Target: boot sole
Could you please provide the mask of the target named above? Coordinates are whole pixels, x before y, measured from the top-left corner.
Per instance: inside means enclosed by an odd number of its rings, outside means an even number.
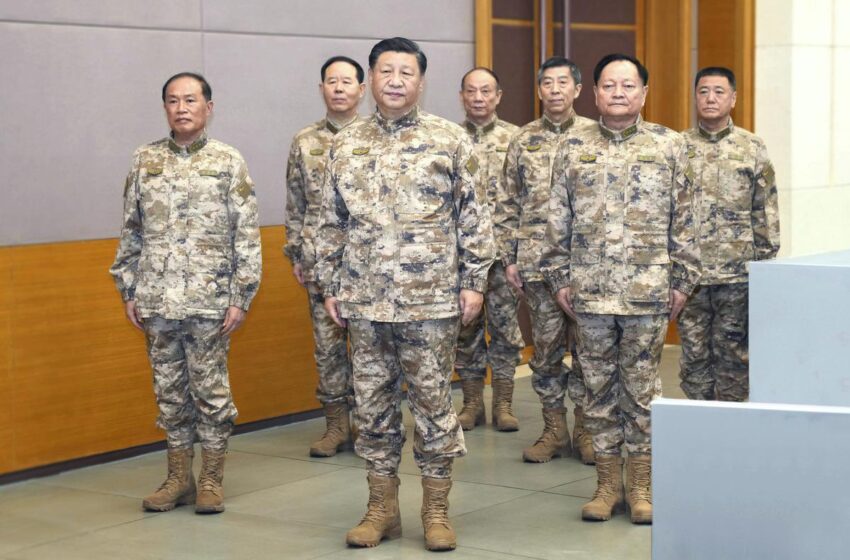
[[[146,500],[143,501],[143,509],[147,511],[156,512],[165,512],[174,510],[177,507],[185,505],[191,505],[195,503],[196,495],[192,495],[179,498],[176,502],[162,505],[158,505],[152,504]]]
[[[620,503],[615,505],[612,509],[611,514],[607,516],[601,515],[601,516],[585,514],[585,512],[582,512],[582,519],[586,521],[594,521],[601,522],[610,520],[613,516],[613,515],[619,511],[625,511],[625,504]]]
[[[395,528],[392,528],[386,533],[377,541],[362,541],[346,536],[346,544],[353,547],[366,548],[372,548],[376,547],[384,540],[392,540],[400,538],[402,535],[402,530],[400,526]]]
[[[524,462],[540,464],[549,462],[553,459],[558,458],[565,458],[571,456],[571,450],[567,448],[567,450],[553,454],[551,457],[547,458],[538,459],[530,458],[523,453],[523,458]]]
[[[321,457],[325,458],[334,456],[340,452],[345,451],[354,451],[354,442],[350,441],[348,442],[344,442],[338,445],[337,448],[330,452],[319,450],[314,448],[310,448],[309,453],[310,457]]]
[[[211,514],[220,513],[225,511],[225,505],[221,505],[219,506],[196,506],[195,511],[196,514]]]
[[[502,432],[514,432],[519,431],[519,426],[513,427],[515,426],[511,426],[505,427],[496,425],[495,427],[497,431]]]
[[[432,544],[430,545],[426,543],[425,548],[430,551],[443,551],[454,550],[456,547],[456,543],[448,543]]]

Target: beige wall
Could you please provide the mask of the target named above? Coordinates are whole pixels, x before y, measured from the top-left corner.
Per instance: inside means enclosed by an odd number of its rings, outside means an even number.
[[[764,138],[777,168],[781,209],[782,255],[793,256],[850,248],[850,137],[845,130],[850,118],[850,106],[846,99],[850,82],[850,3],[845,0],[759,0],[756,9],[756,104],[755,109],[756,133]]]
[[[457,121],[462,115],[457,98],[459,78],[474,61],[473,0],[371,0],[363,3],[346,0],[73,0],[0,0],[0,124],[0,166],[4,175],[0,208],[0,245],[115,237],[119,233],[122,186],[134,147],[167,134],[159,96],[164,79],[181,70],[204,72],[212,84],[216,111],[210,134],[241,149],[257,185],[262,225],[281,224],[283,219],[285,158],[292,135],[305,124],[320,119],[324,108],[318,95],[319,69],[326,57],[345,53],[365,66],[369,50],[378,39],[399,34],[419,41],[429,58],[424,109]],[[366,101],[360,111],[371,112],[371,102]]]

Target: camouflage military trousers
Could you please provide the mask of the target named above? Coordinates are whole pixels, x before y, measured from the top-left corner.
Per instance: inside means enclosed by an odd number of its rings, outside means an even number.
[[[544,282],[532,281],[525,284],[525,292],[530,314],[534,352],[529,364],[532,371],[532,385],[540,399],[544,408],[560,408],[564,406],[565,393],[569,392],[570,399],[578,406],[583,406],[586,392],[580,361],[574,348],[571,348],[573,368],[568,367],[563,361],[566,353],[568,329],[575,329],[574,324],[558,305],[548,286]]]
[[[153,371],[154,390],[159,410],[157,425],[166,431],[168,448],[185,448],[192,447],[196,434],[204,449],[225,450],[237,412],[232,399],[228,375],[227,360],[230,337],[220,334],[222,319],[190,318],[182,320],[168,320],[157,316],[143,320],[148,352]]]
[[[681,388],[689,398],[703,400],[744,401],[748,398],[749,388],[748,365],[748,283],[719,285],[701,285],[690,297],[677,322],[682,346],[680,365]]]
[[[620,455],[623,442],[629,454],[647,454],[651,452],[651,424],[650,405],[652,400],[661,396],[661,382],[658,370],[668,323],[667,314],[630,316],[585,314],[579,313],[577,317],[578,332],[577,349],[582,364],[587,391],[585,410],[585,426],[592,436],[594,450],[596,454]]]
[[[343,402],[353,403],[353,391],[351,383],[351,367],[347,345],[347,330],[336,325],[326,312],[324,305],[324,298],[317,284],[312,282],[307,282],[306,286],[308,293],[313,330],[314,342],[314,357],[316,362],[319,378],[316,394],[318,400],[323,404]]]
[[[488,276],[488,288],[484,298],[485,312],[468,325],[461,327],[455,364],[455,369],[461,379],[485,379],[487,364],[491,367],[493,379],[513,379],[520,357],[519,353],[524,345],[517,317],[517,299],[506,278],[503,264],[496,262],[491,267]],[[490,336],[489,347],[485,338],[485,323]]]
[[[466,455],[464,439],[451,399],[451,378],[459,324],[458,318],[396,323],[375,322],[366,320],[349,320],[355,401],[354,417],[359,429],[359,436],[355,448],[357,454],[365,459],[370,472],[383,476],[395,476],[398,471],[402,448],[406,438],[402,418],[402,380],[408,384],[407,399],[415,423],[414,458],[424,477],[450,478],[453,458]]]

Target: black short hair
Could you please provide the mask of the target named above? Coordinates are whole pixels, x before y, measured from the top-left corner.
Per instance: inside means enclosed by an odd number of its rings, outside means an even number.
[[[541,65],[537,73],[537,84],[540,85],[545,71],[551,68],[564,67],[570,68],[569,69],[575,84],[580,85],[582,81],[582,77],[580,69],[574,62],[567,58],[560,56],[552,56]]]
[[[719,76],[726,77],[732,90],[736,92],[736,80],[734,72],[730,69],[726,67],[716,66],[709,67],[705,67],[697,72],[694,84],[695,91],[701,78],[705,76]]]
[[[605,56],[598,62],[594,69],[594,85],[597,85],[602,72],[605,67],[610,64],[617,61],[626,61],[631,63],[636,66],[639,75],[644,86],[648,86],[649,74],[646,68],[637,58],[621,53],[613,53]]]
[[[487,67],[482,66],[478,66],[471,69],[464,74],[461,81],[461,92],[465,86],[465,81],[468,76],[472,73],[476,71],[483,71],[490,75],[496,82],[497,90],[501,90],[500,82],[499,78],[495,72],[491,69]]]
[[[380,55],[386,52],[398,52],[415,54],[420,72],[423,76],[427,68],[427,58],[417,43],[409,39],[401,37],[395,37],[382,40],[373,46],[368,59],[369,68],[373,70]]]
[[[165,102],[167,87],[175,80],[186,77],[196,79],[201,85],[202,93],[205,100],[209,102],[212,98],[212,91],[211,87],[205,78],[200,74],[192,72],[180,72],[170,77],[165,83],[162,88],[162,100]]]
[[[349,64],[355,68],[357,77],[358,83],[362,84],[364,81],[364,71],[361,65],[354,60],[346,56],[338,55],[340,56],[334,56],[328,59],[321,67],[321,79],[324,83],[327,68],[337,62],[343,62]]]

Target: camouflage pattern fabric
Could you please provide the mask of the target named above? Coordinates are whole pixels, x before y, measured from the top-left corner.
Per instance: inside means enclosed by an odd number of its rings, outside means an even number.
[[[402,447],[406,438],[401,409],[401,384],[406,381],[408,388],[408,402],[415,423],[414,458],[424,477],[450,478],[453,459],[466,454],[463,434],[451,400],[451,375],[459,322],[457,318],[397,323],[378,322],[356,319],[349,322],[353,368],[353,381],[356,405],[354,417],[360,433],[355,448],[357,454],[366,460],[368,471],[381,476],[395,476],[398,472]]]
[[[763,141],[752,133],[734,126],[731,121],[727,127],[713,134],[698,126],[683,133],[688,145],[688,155],[695,174],[694,203],[694,214],[697,227],[703,271],[700,281],[701,285],[732,284],[748,281],[748,262],[775,258],[780,246],[778,196],[774,170]]]
[[[584,412],[586,429],[592,436],[595,454],[620,455],[623,443],[630,454],[651,454],[651,424],[650,405],[652,400],[661,396],[661,381],[657,371],[667,329],[668,316],[664,314],[633,316],[625,316],[577,313],[578,332],[577,349],[583,369],[587,391]]]
[[[237,150],[227,145],[203,136],[189,147],[181,147],[168,138],[140,147],[135,153],[132,169],[125,182],[123,227],[116,257],[110,271],[124,300],[134,299],[142,318],[156,316],[178,320],[190,317],[223,318],[229,305],[247,310],[259,286],[261,275],[261,245],[254,185],[249,176],[246,164]]]
[[[545,116],[522,127],[513,137],[509,146],[499,187],[494,218],[494,225],[502,259],[505,265],[516,264],[525,282],[543,280],[540,270],[540,260],[549,209],[549,199],[551,188],[551,166],[558,145],[568,131],[579,129],[592,125],[593,121],[573,114],[565,123],[554,124]]]
[[[320,223],[315,242],[318,257],[317,276],[324,295],[338,297],[343,317],[374,321],[403,322],[459,316],[458,296],[460,288],[486,292],[488,270],[494,259],[492,225],[487,205],[478,199],[479,164],[462,127],[414,108],[409,114],[391,122],[378,113],[339,132],[335,138],[328,165]]]
[[[486,367],[490,366],[494,379],[513,379],[520,357],[519,353],[524,345],[517,317],[517,297],[507,282],[502,264],[496,261],[489,271],[487,291],[485,295],[485,312],[472,323],[461,327],[455,368],[461,379],[483,379],[486,375]],[[518,127],[494,117],[491,122],[482,127],[466,120],[463,125],[473,143],[473,150],[481,169],[482,184],[486,187],[481,199],[487,200],[491,216],[495,210],[495,203],[504,161],[511,135],[517,131]],[[490,336],[489,347],[486,340],[485,329]]]
[[[348,334],[347,329],[339,327],[329,316],[324,306],[324,297],[319,288],[314,282],[307,282],[306,286],[308,294],[315,346],[314,355],[319,376],[319,380],[316,392],[316,397],[323,405],[340,402],[345,402],[349,404],[353,403],[353,392],[351,378],[351,365],[347,346]]]
[[[692,294],[677,321],[682,347],[680,366],[681,387],[687,396],[692,399],[742,402],[748,398],[749,388],[748,365],[748,283],[702,285]]]
[[[487,365],[491,367],[493,379],[513,379],[524,343],[517,318],[518,299],[507,282],[503,265],[495,261],[489,272],[488,288],[484,300],[484,312],[468,325],[461,327],[455,364],[455,369],[461,379],[485,379]],[[485,325],[490,337],[488,346],[485,334]]]
[[[534,353],[529,363],[532,373],[532,385],[545,409],[563,408],[565,392],[569,392],[569,396],[576,406],[583,406],[586,393],[581,366],[575,348],[571,348],[572,369],[563,362],[566,352],[568,329],[574,329],[575,325],[558,305],[548,286],[544,282],[532,281],[525,284],[526,300],[529,308],[534,344]]]
[[[683,136],[662,126],[642,121],[639,117],[635,124],[621,131],[608,130],[602,123],[568,132],[560,146],[553,165],[552,188],[542,268],[554,292],[564,287],[571,287],[573,305],[576,312],[610,315],[648,315],[668,312],[670,288],[689,295],[698,282],[700,274],[700,255],[691,203],[693,196],[693,174]]]
[[[286,172],[286,217],[285,221],[286,237],[284,252],[293,265],[301,264],[305,281],[315,281],[314,269],[316,258],[312,237],[317,226],[321,206],[323,182],[326,163],[335,134],[350,123],[341,126],[326,118],[304,128],[295,134],[291,143]]]
[[[153,372],[154,389],[159,410],[157,425],[166,431],[168,448],[190,448],[193,444],[196,433],[204,449],[225,450],[237,413],[231,394],[228,376],[227,359],[230,338],[221,334],[221,320],[205,318],[189,318],[182,320],[172,320],[152,316],[144,321],[149,356]]]

